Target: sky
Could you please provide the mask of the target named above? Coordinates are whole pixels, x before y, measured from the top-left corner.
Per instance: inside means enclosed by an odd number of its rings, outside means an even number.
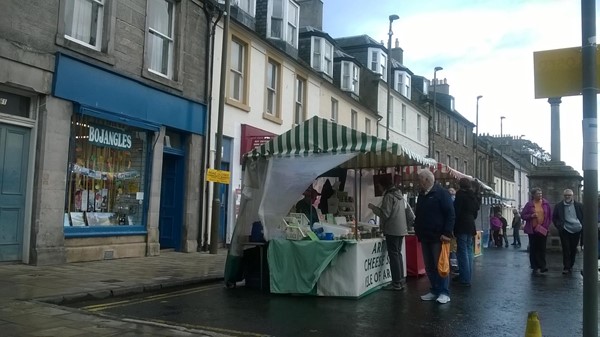
[[[500,135],[501,127],[501,115],[505,117],[502,123],[502,133],[521,137],[536,143],[549,152],[551,148],[550,106],[547,99],[534,99],[534,74],[533,53],[537,51],[576,47],[581,47],[581,0],[431,0],[411,1],[389,0],[323,0],[324,6],[323,30],[334,38],[366,34],[387,46],[389,22],[388,16],[395,13],[401,18],[393,22],[392,47],[397,39],[404,52],[403,64],[415,74],[432,79],[435,66],[442,66],[443,70],[437,72],[437,79],[447,79],[451,94],[455,99],[455,110],[475,123],[477,95],[483,96],[479,101],[479,132]],[[561,147],[561,160],[582,174],[582,96],[563,97],[560,107]]]

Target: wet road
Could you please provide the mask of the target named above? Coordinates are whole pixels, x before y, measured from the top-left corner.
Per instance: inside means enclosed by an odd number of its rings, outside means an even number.
[[[475,273],[472,288],[451,287],[451,303],[443,305],[433,302],[422,302],[418,296],[427,292],[429,285],[426,277],[408,279],[408,288],[401,292],[378,291],[358,300],[265,294],[255,289],[244,288],[226,289],[220,284],[211,284],[164,293],[143,295],[92,303],[81,303],[73,305],[87,311],[125,318],[131,318],[213,331],[236,336],[255,336],[259,335],[282,336],[449,336],[524,336],[528,311],[537,311],[540,318],[543,336],[553,337],[582,336],[583,277],[579,274],[583,254],[579,254],[575,273],[562,276],[561,254],[557,252],[548,254],[549,273],[533,276],[529,270],[528,255],[524,248],[491,248],[475,259]],[[523,245],[527,246],[527,239],[523,237]]]

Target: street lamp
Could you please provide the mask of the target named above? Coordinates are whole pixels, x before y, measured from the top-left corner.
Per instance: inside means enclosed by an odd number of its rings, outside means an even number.
[[[391,111],[391,97],[392,99],[391,90],[391,79],[393,75],[391,67],[391,42],[393,33],[392,29],[392,25],[393,21],[398,20],[399,16],[395,14],[389,15],[389,28],[388,35],[387,54],[388,52],[387,59],[387,107],[386,130],[386,140],[389,140],[389,134]]]
[[[522,155],[523,151],[522,147],[523,147],[522,143],[518,145],[520,147],[518,159],[519,167],[519,173],[518,177],[519,181],[518,186],[518,194],[519,192],[518,199],[518,209],[520,212],[522,205]],[[519,140],[526,136],[522,134],[519,138]]]
[[[432,140],[430,148],[431,153],[430,157],[434,158],[434,147],[435,142],[434,137],[434,133],[438,131],[438,122],[435,117],[436,115],[437,107],[436,103],[437,97],[436,93],[437,81],[437,71],[440,71],[444,69],[440,66],[436,66],[434,69],[433,88],[433,110],[432,119],[433,125]]]
[[[503,145],[503,121],[506,117],[501,115],[500,120],[500,193],[501,201],[502,203],[503,195]]]
[[[474,176],[477,178],[479,176],[478,157],[477,155],[478,151],[478,125],[479,105],[479,100],[483,97],[482,95],[478,95],[476,101],[476,130],[475,134],[474,149],[475,169]]]

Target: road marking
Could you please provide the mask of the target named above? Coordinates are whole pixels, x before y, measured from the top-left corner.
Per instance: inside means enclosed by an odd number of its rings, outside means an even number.
[[[198,330],[202,330],[215,332],[220,333],[224,333],[236,336],[242,336],[265,337],[270,337],[270,335],[244,331],[221,328],[185,323],[173,322],[155,319],[142,320],[140,319],[127,319],[127,318],[122,321],[134,322],[132,323],[149,324],[147,323],[156,324],[165,327],[169,327],[174,328],[179,327],[183,327],[187,329]]]
[[[212,285],[193,289],[183,290],[168,293],[164,294],[160,294],[148,296],[142,298],[108,303],[87,306],[80,308],[87,311],[94,312],[106,310],[113,308],[121,307],[136,304],[154,301],[162,299],[171,298],[191,294],[224,287],[221,285]]]

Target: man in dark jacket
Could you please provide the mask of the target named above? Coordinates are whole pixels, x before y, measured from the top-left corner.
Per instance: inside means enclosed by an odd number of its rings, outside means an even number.
[[[561,242],[563,258],[563,274],[570,274],[574,265],[577,252],[577,247],[582,230],[583,220],[583,205],[573,199],[573,191],[570,189],[565,189],[563,193],[564,200],[555,205],[552,220],[554,225],[558,230]]]
[[[431,171],[424,169],[419,172],[419,183],[422,190],[418,197],[416,208],[416,217],[414,227],[417,236],[422,245],[423,258],[427,275],[431,285],[430,292],[425,295],[421,296],[421,300],[428,301],[435,300],[439,303],[444,304],[450,302],[449,291],[449,277],[441,277],[438,272],[437,265],[441,251],[442,246],[442,242],[450,242],[453,235],[455,216],[453,202],[448,191],[443,188],[438,184],[435,184],[435,178]]]
[[[467,178],[461,178],[459,182],[460,188],[456,194],[454,205],[456,219],[455,221],[454,232],[457,242],[457,254],[459,273],[455,280],[462,286],[470,286],[473,266],[474,252],[474,237],[476,233],[475,221],[480,207],[477,197],[471,187],[471,181]]]

